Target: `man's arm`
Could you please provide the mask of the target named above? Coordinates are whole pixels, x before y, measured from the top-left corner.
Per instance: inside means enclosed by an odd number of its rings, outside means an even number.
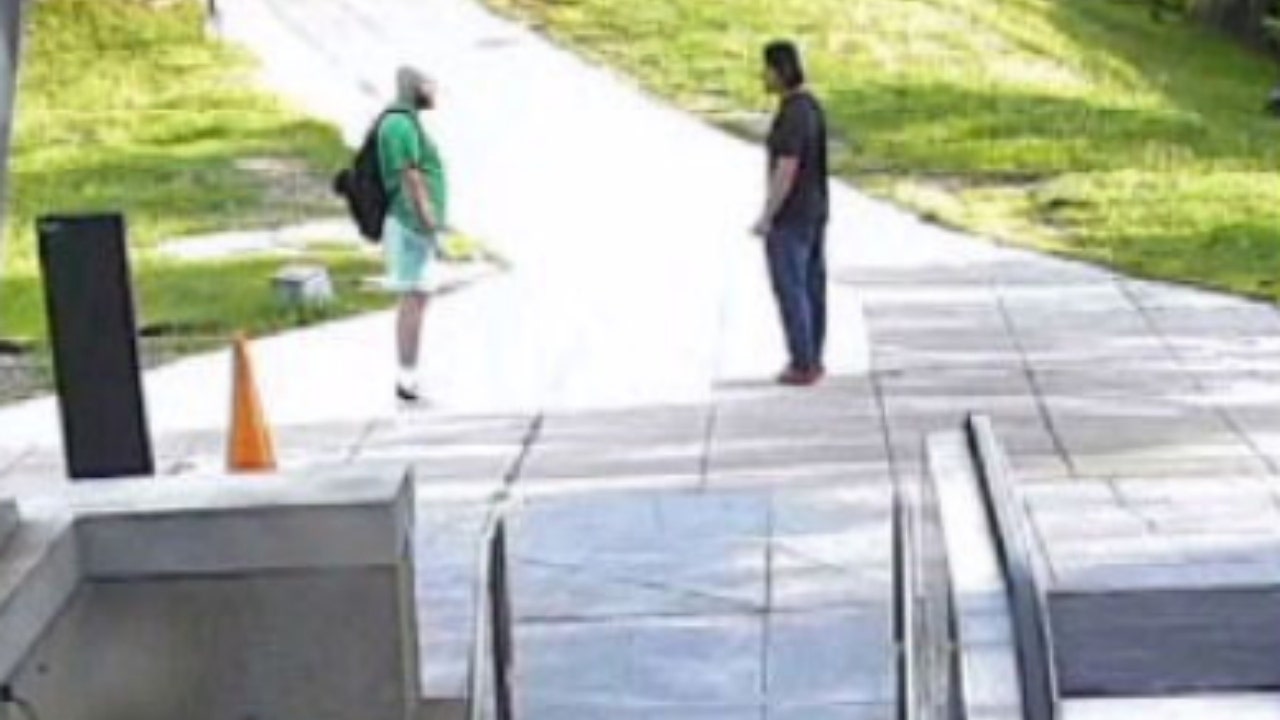
[[[800,162],[798,157],[780,157],[770,178],[765,208],[762,218],[771,224],[794,189]]]
[[[407,195],[412,209],[422,227],[429,233],[439,230],[437,209],[439,205],[435,203],[429,181],[418,163],[424,152],[421,135],[415,122],[403,113],[391,113],[385,120],[382,130],[380,150],[392,165],[392,171],[399,174],[401,192]]]
[[[779,158],[768,180],[767,196],[764,210],[752,231],[758,236],[766,237],[771,233],[777,215],[794,189],[799,167],[799,159],[795,157],[784,156]]]
[[[431,196],[430,185],[424,174],[418,167],[406,167],[403,173],[403,186],[411,198],[415,210],[423,227],[429,232],[437,232],[443,229],[439,227],[435,204]]]
[[[778,121],[778,131],[772,141],[772,151],[778,155],[768,178],[765,207],[755,228],[755,233],[763,237],[771,232],[773,223],[794,189],[799,172],[800,159],[806,140],[806,129],[803,116],[799,113],[794,105],[787,105]]]

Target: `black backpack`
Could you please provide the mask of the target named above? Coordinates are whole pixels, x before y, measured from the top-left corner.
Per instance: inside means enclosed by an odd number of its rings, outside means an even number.
[[[346,200],[349,212],[363,237],[374,244],[380,241],[384,223],[390,204],[391,198],[382,181],[378,138],[381,125],[388,115],[398,112],[410,114],[407,110],[388,110],[379,116],[353,160],[351,167],[343,169],[333,179],[333,191]]]

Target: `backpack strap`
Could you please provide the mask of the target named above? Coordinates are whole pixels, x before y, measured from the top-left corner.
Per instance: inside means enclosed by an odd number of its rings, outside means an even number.
[[[372,129],[372,140],[377,148],[380,156],[380,146],[376,144],[379,143],[381,130],[384,122],[389,116],[397,114],[402,114],[408,117],[413,124],[419,135],[420,139],[425,140],[424,134],[420,124],[414,112],[405,108],[391,107],[384,110],[376,120]],[[400,183],[397,183],[397,189],[387,193],[389,199],[397,196]]]
[[[376,140],[386,119],[391,115],[402,114],[408,117],[421,135],[422,131],[414,113],[408,109],[391,107],[384,110],[378,117],[374,124],[372,131]]]

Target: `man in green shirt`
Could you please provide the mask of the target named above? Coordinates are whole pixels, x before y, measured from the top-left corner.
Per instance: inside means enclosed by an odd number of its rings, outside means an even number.
[[[397,72],[397,98],[377,128],[381,176],[391,203],[384,227],[382,240],[386,255],[388,287],[400,296],[397,318],[397,340],[399,368],[396,391],[401,401],[416,402],[419,398],[417,372],[422,324],[428,303],[427,270],[437,248],[437,240],[447,226],[447,185],[443,163],[437,147],[420,125],[416,114],[435,107],[436,83],[416,69],[405,67]]]

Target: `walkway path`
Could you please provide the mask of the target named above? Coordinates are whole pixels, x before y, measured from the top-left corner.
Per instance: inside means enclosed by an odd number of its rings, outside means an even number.
[[[470,0],[227,0],[223,28],[263,56],[266,81],[358,136],[379,105],[396,63],[413,61],[439,75],[445,90],[442,110],[432,119],[454,169],[459,223],[492,241],[516,262],[515,273],[439,303],[428,327],[427,374],[438,410],[455,413],[705,401],[718,380],[767,377],[779,365],[780,341],[757,244],[744,231],[759,201],[760,151],[655,102],[605,71],[591,68],[520,27],[491,16]],[[1273,307],[1119,278],[1109,273],[971,241],[839,187],[831,243],[834,308],[832,368],[839,374],[865,374],[874,362],[886,391],[889,414],[909,451],[922,424],[975,405],[1003,409],[1044,472],[1270,471],[1275,468],[1280,412],[1267,401],[1280,393],[1279,319]],[[260,342],[256,351],[269,411],[277,425],[364,425],[396,414],[387,386],[391,378],[389,316],[373,315]],[[227,357],[217,353],[150,373],[147,387],[153,427],[159,437],[223,430],[228,393]],[[55,406],[47,400],[0,411],[0,445],[9,457],[57,443]]]
[[[356,451],[362,462],[411,461],[419,482],[419,583],[426,692],[432,697],[456,696],[465,679],[475,548],[488,494],[509,478],[516,496],[510,545],[522,716],[533,719],[672,718],[679,720],[877,720],[889,717],[894,690],[890,616],[889,463],[878,407],[864,380],[841,379],[815,391],[796,391],[749,383],[722,387],[710,403],[516,417],[405,421],[372,429]]]
[[[831,242],[835,328],[832,383],[812,392],[781,391],[762,383],[778,366],[780,346],[758,246],[744,232],[758,203],[761,151],[690,120],[465,0],[223,0],[225,30],[263,55],[268,81],[358,138],[398,61],[411,59],[439,75],[446,92],[435,126],[457,178],[459,223],[490,240],[515,261],[515,272],[439,303],[429,329],[428,375],[438,407],[419,413],[395,413],[389,394],[390,319],[381,314],[264,341],[256,345],[259,373],[286,466],[351,462],[414,464],[423,494],[420,585],[429,688],[456,688],[465,639],[469,554],[487,495],[508,472],[536,415],[546,422],[518,482],[528,498],[515,541],[522,666],[534,718],[608,716],[719,719],[883,717],[888,694],[887,498],[892,474],[918,473],[921,436],[978,409],[993,415],[1021,475],[1027,479],[1248,476],[1273,484],[1280,454],[1280,319],[1274,307],[1119,277],[1108,272],[972,241],[840,187]],[[165,472],[216,470],[221,462],[229,370],[219,354],[184,362],[148,376],[149,400]],[[59,471],[54,406],[48,400],[0,411],[0,485],[13,493],[44,487]]]

